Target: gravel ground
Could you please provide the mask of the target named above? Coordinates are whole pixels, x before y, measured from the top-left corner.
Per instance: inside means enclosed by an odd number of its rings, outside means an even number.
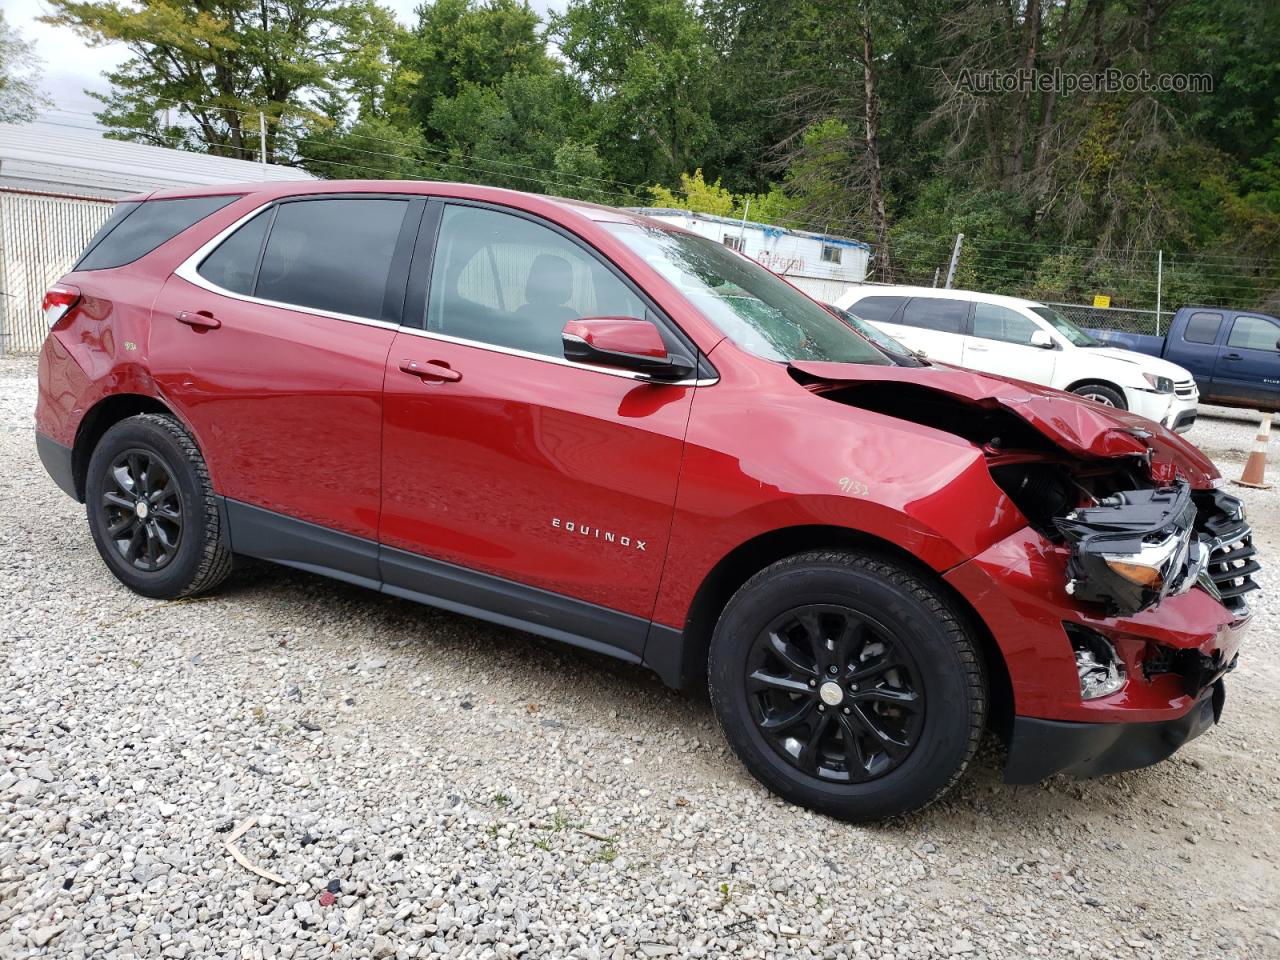
[[[108,575],[93,548],[80,510],[45,478],[32,446],[33,363],[0,360],[0,622],[5,668],[0,690],[0,957],[707,957],[1280,957],[1278,848],[1280,648],[1273,605],[1261,606],[1220,726],[1156,768],[1099,780],[1014,788],[1000,783],[1000,748],[988,742],[958,789],[928,811],[890,826],[853,828],[778,802],[756,785],[725,750],[705,699],[673,694],[647,673],[563,646],[269,565],[248,566],[208,599],[163,604],[130,594]],[[1246,491],[1267,571],[1280,568],[1280,493]],[[1195,428],[1234,476],[1254,430],[1249,422],[1208,419]],[[247,861],[284,882],[254,875],[223,846],[249,822],[236,844]]]

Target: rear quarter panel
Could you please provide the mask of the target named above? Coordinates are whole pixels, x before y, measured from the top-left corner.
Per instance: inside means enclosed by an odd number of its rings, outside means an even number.
[[[263,201],[249,193],[133,262],[113,269],[71,272],[58,280],[81,290],[82,302],[51,330],[41,351],[36,429],[63,445],[72,446],[86,414],[107,397],[122,394],[140,394],[174,407],[150,373],[149,346],[153,306],[171,272],[182,260],[217,232]]]

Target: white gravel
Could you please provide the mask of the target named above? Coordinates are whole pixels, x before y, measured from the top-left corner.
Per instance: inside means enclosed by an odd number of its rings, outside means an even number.
[[[1273,601],[1264,603],[1229,691],[1223,724],[1157,768],[1099,780],[1013,788],[999,782],[1000,749],[989,742],[957,791],[924,813],[889,827],[849,827],[780,803],[755,784],[725,750],[704,700],[671,693],[641,670],[495,627],[268,565],[249,566],[208,599],[165,604],[131,595],[108,575],[93,549],[81,511],[44,476],[31,442],[35,373],[30,360],[0,360],[0,957],[507,957],[602,958],[661,957],[1279,957],[1280,650]],[[1280,566],[1278,491],[1246,492],[1268,572]],[[1206,420],[1195,429],[1227,449],[1248,449],[1251,425]],[[284,878],[284,885],[257,876],[230,857],[223,841],[250,816],[257,819],[236,843],[250,863]]]

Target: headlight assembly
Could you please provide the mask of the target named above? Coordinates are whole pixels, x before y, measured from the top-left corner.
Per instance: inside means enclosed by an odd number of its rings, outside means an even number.
[[[1185,481],[1172,487],[1155,490],[1136,490],[1112,495],[1093,507],[1079,508],[1054,522],[1072,548],[1068,564],[1068,592],[1079,599],[1103,604],[1111,614],[1130,615],[1159,602],[1164,596],[1190,588],[1198,578],[1205,559],[1203,545],[1193,532],[1196,509]]]
[[[1144,379],[1149,385],[1151,390],[1158,393],[1167,394],[1174,392],[1174,383],[1171,378],[1164,377],[1149,373],[1142,373]]]

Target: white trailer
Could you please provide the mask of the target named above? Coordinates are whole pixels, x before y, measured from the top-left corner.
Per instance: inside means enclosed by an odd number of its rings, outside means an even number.
[[[871,247],[860,241],[843,237],[789,229],[767,224],[672,208],[630,208],[629,212],[638,213],[714,240],[741,252],[783,277],[814,298],[829,303],[865,281]]]

